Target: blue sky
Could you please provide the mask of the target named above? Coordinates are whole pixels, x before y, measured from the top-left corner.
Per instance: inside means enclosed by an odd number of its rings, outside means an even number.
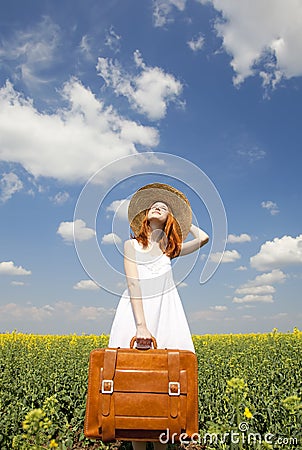
[[[0,304],[0,330],[39,333],[108,333],[124,282],[120,247],[129,234],[125,211],[131,194],[144,183],[155,181],[168,182],[184,190],[191,202],[195,221],[211,235],[211,242],[191,259],[181,258],[175,265],[176,276],[181,275],[179,290],[192,332],[197,334],[210,333],[265,332],[276,328],[286,331],[302,325],[301,298],[302,266],[301,173],[302,7],[295,0],[245,1],[228,0],[72,1],[62,0],[59,5],[47,0],[13,1],[2,4],[0,23]],[[200,275],[206,264],[212,264],[213,274],[206,283],[200,284]],[[219,198],[224,208],[228,227],[224,231],[222,214],[213,212]],[[209,195],[205,195],[206,182],[214,188]],[[73,240],[73,228],[76,232],[76,247]]]

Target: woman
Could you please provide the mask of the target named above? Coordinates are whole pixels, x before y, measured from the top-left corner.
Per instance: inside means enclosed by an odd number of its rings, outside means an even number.
[[[124,265],[128,288],[123,294],[118,306],[111,330],[109,343],[109,347],[129,347],[130,340],[134,336],[139,339],[147,339],[155,336],[159,348],[169,348],[194,351],[191,335],[182,304],[173,280],[171,265],[171,259],[192,253],[208,242],[209,236],[203,231],[192,224],[192,211],[188,200],[183,193],[171,186],[160,183],[153,183],[143,187],[134,194],[130,202],[128,210],[129,222],[134,234],[133,238],[124,243]],[[145,446],[144,442],[133,442],[134,450],[142,450]],[[194,237],[189,241],[183,242],[189,233]],[[162,444],[154,443],[155,450],[162,448]]]

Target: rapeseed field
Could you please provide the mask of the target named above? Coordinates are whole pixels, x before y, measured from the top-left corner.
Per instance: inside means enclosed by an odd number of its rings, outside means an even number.
[[[199,404],[199,434],[190,442],[184,442],[182,446],[197,449],[302,449],[302,332],[297,329],[287,333],[282,333],[275,329],[267,334],[194,335],[193,339],[198,360]],[[83,432],[87,386],[89,353],[93,349],[108,346],[108,335],[36,335],[14,332],[0,334],[0,450],[35,450],[56,448],[60,450],[107,448],[100,442],[96,443],[85,438]],[[124,446],[129,449],[130,444],[118,443],[107,447]]]

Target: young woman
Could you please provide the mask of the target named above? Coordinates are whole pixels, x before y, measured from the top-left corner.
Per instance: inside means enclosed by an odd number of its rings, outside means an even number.
[[[192,211],[188,200],[183,193],[171,186],[160,183],[153,183],[143,187],[134,194],[129,204],[128,213],[129,220],[134,236],[124,244],[124,261],[125,273],[128,287],[121,297],[112,326],[109,342],[109,347],[128,347],[132,337],[145,339],[155,337],[159,348],[166,348],[195,351],[187,321],[179,295],[174,282],[171,267],[171,259],[192,253],[208,242],[209,236],[199,228],[191,223],[192,219]],[[146,444],[142,442],[133,442],[134,450],[142,450]],[[154,443],[155,450],[164,447],[159,443]],[[183,242],[190,232],[193,239]]]

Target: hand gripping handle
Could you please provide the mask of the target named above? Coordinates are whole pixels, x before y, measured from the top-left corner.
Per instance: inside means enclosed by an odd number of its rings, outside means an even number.
[[[151,349],[152,343],[155,350],[157,348],[157,344],[156,340],[153,336],[150,338],[138,338],[135,336],[131,339],[130,344],[130,346],[131,350],[134,346],[135,341],[136,343],[136,348],[139,350],[146,350]]]

